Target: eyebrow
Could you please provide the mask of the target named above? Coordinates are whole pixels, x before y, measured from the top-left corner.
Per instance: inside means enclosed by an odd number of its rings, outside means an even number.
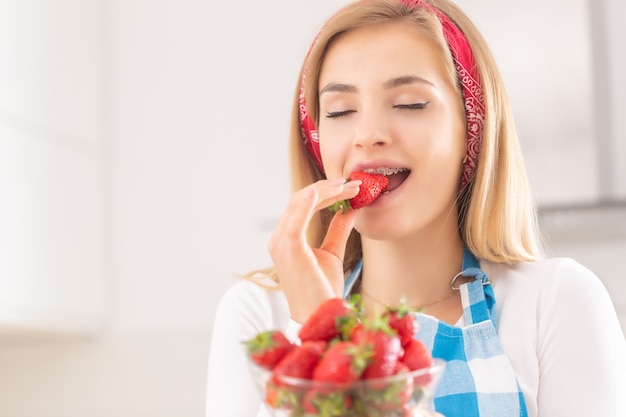
[[[395,77],[390,79],[384,82],[383,85],[386,88],[392,88],[404,85],[418,83],[424,83],[434,87],[433,83],[421,77],[413,75],[403,75],[405,76]]]
[[[433,83],[421,77],[413,75],[403,75],[405,76],[394,77],[383,82],[383,87],[388,89],[410,84],[419,83],[424,83],[433,86],[435,85]],[[335,83],[331,82],[322,88],[319,94],[320,96],[324,93],[329,92],[346,92],[353,93],[357,91],[357,88],[353,85],[341,83]]]
[[[353,93],[357,91],[356,87],[352,85],[339,83],[332,83],[332,82],[323,87],[319,94],[320,96],[324,93],[329,92],[348,92]]]

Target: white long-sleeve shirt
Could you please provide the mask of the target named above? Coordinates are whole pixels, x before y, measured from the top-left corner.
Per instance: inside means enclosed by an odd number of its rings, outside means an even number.
[[[602,283],[592,272],[571,259],[556,258],[539,261],[518,263],[512,266],[481,261],[481,267],[490,279],[495,294],[498,317],[498,335],[516,373],[525,398],[529,417],[586,417],[591,415],[606,417],[626,417],[626,342],[610,297]],[[250,339],[260,331],[271,329],[282,329],[294,341],[300,325],[291,319],[285,295],[281,290],[269,290],[249,281],[243,280],[233,285],[223,296],[218,306],[213,329],[209,359],[206,410],[206,416],[250,417],[267,415],[261,405],[261,397],[252,381],[242,341]]]

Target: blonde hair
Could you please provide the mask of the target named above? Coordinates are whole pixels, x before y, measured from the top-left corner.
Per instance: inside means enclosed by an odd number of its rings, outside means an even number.
[[[483,90],[486,109],[482,142],[476,174],[467,186],[458,193],[458,225],[462,237],[469,250],[478,258],[500,263],[535,260],[543,256],[534,203],[523,160],[506,91],[491,51],[476,27],[460,8],[448,0],[429,0],[430,4],[442,11],[465,34],[473,53]],[[401,20],[415,24],[436,42],[447,60],[448,71],[455,81],[460,101],[462,93],[451,54],[446,42],[439,19],[431,12],[421,7],[410,7],[397,0],[358,0],[338,10],[320,31],[301,69],[299,78],[306,77],[304,94],[309,114],[317,123],[318,113],[318,79],[321,65],[329,45],[343,33],[365,26]],[[296,191],[317,181],[325,178],[308,153],[302,141],[299,111],[300,82],[298,83],[293,100],[290,137],[290,159],[292,178],[292,190]],[[308,229],[308,242],[315,247],[320,246],[333,213],[323,210],[315,215]],[[344,270],[350,270],[361,257],[360,236],[354,229],[347,243]]]

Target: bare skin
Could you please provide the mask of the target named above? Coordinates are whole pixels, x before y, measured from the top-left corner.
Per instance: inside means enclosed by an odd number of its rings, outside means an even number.
[[[315,212],[326,208],[337,201],[354,197],[358,192],[360,181],[345,182],[344,178],[320,181],[294,193],[269,242],[268,249],[279,277],[290,277],[281,280],[281,285],[288,301],[292,318],[301,323],[325,300],[332,297],[342,297],[344,283],[343,262],[346,243],[355,221],[357,211],[350,211],[344,214],[340,212],[336,214],[332,221],[324,241],[320,248],[311,248],[306,239],[306,229]]]
[[[320,118],[318,125],[322,158],[328,179],[316,182],[293,194],[270,240],[268,248],[288,302],[292,319],[302,323],[324,299],[342,296],[344,283],[343,261],[348,237],[353,227],[360,232],[364,264],[360,282],[376,299],[364,297],[369,313],[381,304],[396,305],[403,296],[411,306],[428,305],[426,312],[448,323],[456,323],[462,314],[460,295],[451,292],[450,281],[461,269],[463,244],[458,228],[456,203],[462,162],[466,149],[465,115],[460,95],[449,75],[441,52],[429,37],[403,22],[357,28],[341,36],[331,44],[326,53],[319,76]],[[336,201],[355,197],[360,182],[343,183],[352,171],[378,168],[402,169],[405,174],[393,177],[393,186],[372,205],[334,216],[321,247],[313,248],[307,243],[306,230],[316,211],[325,209]],[[424,410],[424,417],[442,416]]]

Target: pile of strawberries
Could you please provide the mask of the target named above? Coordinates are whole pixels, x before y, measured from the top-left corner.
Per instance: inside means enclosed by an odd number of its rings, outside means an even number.
[[[338,298],[331,298],[324,302],[302,326],[298,334],[301,343],[293,343],[279,330],[265,331],[245,342],[250,359],[269,375],[265,384],[265,402],[273,409],[292,417],[320,417],[349,416],[354,417],[411,416],[411,408],[424,396],[423,388],[428,386],[432,375],[425,369],[434,366],[434,361],[430,353],[414,335],[418,329],[418,323],[407,307],[389,308],[372,318],[364,316],[358,298],[348,301]],[[425,372],[412,372],[421,369]]]

